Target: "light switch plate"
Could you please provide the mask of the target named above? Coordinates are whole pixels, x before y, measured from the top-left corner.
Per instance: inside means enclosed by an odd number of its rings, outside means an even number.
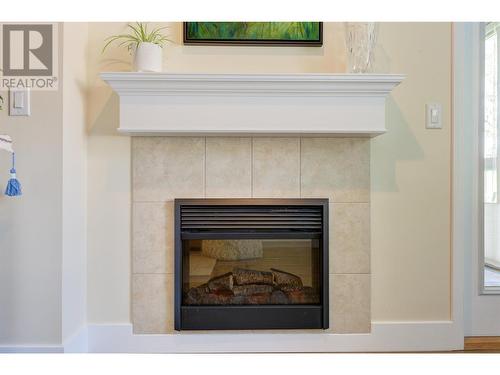
[[[435,103],[428,103],[430,104],[426,104],[426,128],[429,129],[442,129],[442,108],[441,104]]]
[[[9,89],[9,116],[30,116],[30,89]]]

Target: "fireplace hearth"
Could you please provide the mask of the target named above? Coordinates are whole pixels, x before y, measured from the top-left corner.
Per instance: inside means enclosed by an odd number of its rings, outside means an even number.
[[[242,329],[328,329],[328,199],[176,199],[175,204],[175,330]]]

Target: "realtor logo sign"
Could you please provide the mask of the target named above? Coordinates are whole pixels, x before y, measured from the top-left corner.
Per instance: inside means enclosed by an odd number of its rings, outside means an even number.
[[[42,89],[46,90],[57,89],[57,76],[53,73],[57,72],[57,55],[55,46],[56,36],[56,25],[52,24],[2,24],[2,45],[1,49],[2,55],[2,75],[0,78],[0,88],[21,88]]]

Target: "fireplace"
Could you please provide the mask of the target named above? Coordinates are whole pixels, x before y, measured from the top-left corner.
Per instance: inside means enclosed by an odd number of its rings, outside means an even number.
[[[123,72],[101,75],[120,96],[120,133],[132,135],[131,164],[132,189],[131,282],[131,318],[134,333],[170,335],[174,329],[268,327],[326,327],[330,315],[328,334],[369,333],[371,328],[370,205],[370,138],[385,132],[385,98],[403,79],[402,75],[232,74],[150,74]],[[188,304],[183,302],[183,277],[189,292],[189,259],[184,263],[182,256],[189,253],[187,246],[202,259],[202,236],[220,235],[216,231],[186,228],[181,239],[179,201],[177,213],[177,233],[175,225],[175,198],[201,197],[214,198],[237,196],[253,198],[270,197],[320,197],[329,199],[330,216],[336,218],[327,224],[324,206],[322,213],[322,228],[314,233],[292,229],[282,240],[297,240],[296,246],[311,240],[309,247],[320,253],[319,279],[321,287],[319,304],[239,305]],[[286,235],[281,230],[270,234],[264,230],[239,233],[236,227],[225,234],[253,236],[248,240],[262,240],[263,251],[281,245],[273,235]],[[327,267],[327,227],[336,244],[329,249],[330,263]],[[270,267],[296,275],[296,270],[274,264],[264,269],[270,273]],[[308,205],[308,202],[272,201],[270,205]],[[211,276],[199,272],[198,286],[208,283]],[[327,309],[327,276],[330,281],[329,296],[331,306]],[[255,308],[260,314],[237,318]],[[258,201],[240,202],[233,205],[258,205]],[[274,322],[264,325],[266,314],[271,315]],[[300,278],[304,286],[310,286],[307,275]],[[254,263],[237,268],[255,270]],[[120,242],[114,246],[118,249],[127,247]],[[225,205],[220,200],[211,205]]]
[[[328,329],[328,199],[175,199],[175,330],[242,329]]]

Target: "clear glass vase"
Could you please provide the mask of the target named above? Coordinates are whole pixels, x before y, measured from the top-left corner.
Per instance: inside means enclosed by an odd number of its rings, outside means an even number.
[[[373,52],[376,42],[376,24],[373,22],[346,22],[344,25],[345,27],[348,64],[348,71],[351,73],[366,73],[371,67],[373,56]]]

